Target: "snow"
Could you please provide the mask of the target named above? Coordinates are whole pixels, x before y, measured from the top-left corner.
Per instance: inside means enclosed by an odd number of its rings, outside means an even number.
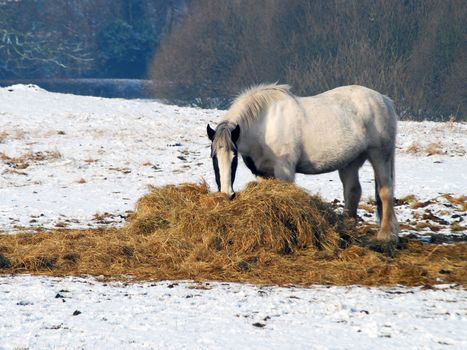
[[[400,287],[396,288],[330,287],[295,288],[261,287],[228,283],[210,283],[207,287],[185,282],[132,283],[128,284],[100,282],[92,278],[53,278],[26,276],[2,276],[0,280],[0,349],[97,348],[244,349],[272,349],[416,348],[467,348],[467,291],[454,286],[445,286],[432,290]],[[207,123],[215,125],[224,112],[165,105],[156,101],[111,99],[51,93],[33,85],[16,85],[0,89],[0,231],[11,234],[19,231],[58,227],[78,228],[120,226],[137,201],[148,189],[148,185],[205,181],[215,188],[205,128]],[[428,212],[446,223],[439,225],[439,234],[463,234],[451,229],[451,223],[465,225],[466,213],[445,198],[444,194],[465,195],[467,187],[467,123],[400,122],[396,162],[397,198],[414,195],[427,206],[416,209],[404,204],[396,208],[401,223],[416,223]],[[296,176],[298,185],[329,200],[342,200],[342,189],[337,173],[315,176]],[[374,194],[372,168],[366,164],[360,171],[364,200],[370,200]],[[254,177],[240,163],[235,188],[239,190]],[[358,212],[365,220],[374,221],[374,214],[362,208]],[[404,234],[430,235],[429,228],[424,231],[405,230]]]
[[[446,286],[433,290],[424,290],[420,288],[399,288],[326,287],[298,288],[261,287],[231,283],[212,283],[200,285],[187,282],[170,282],[125,284],[119,283],[102,283],[89,278],[48,278],[24,276],[20,277],[5,277],[0,280],[0,332],[4,349],[26,348],[41,349],[123,348],[128,349],[342,349],[350,348],[369,349],[401,349],[438,348],[449,345],[451,349],[467,348],[467,303],[466,292],[454,286]]]

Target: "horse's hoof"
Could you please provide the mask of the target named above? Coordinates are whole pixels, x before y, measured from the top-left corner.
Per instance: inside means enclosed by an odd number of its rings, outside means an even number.
[[[398,234],[400,232],[399,225],[394,223],[390,225],[385,225],[384,227],[380,227],[380,228],[376,236],[376,240],[383,242],[393,242],[398,243],[399,239]]]
[[[395,240],[386,240],[384,241],[376,239],[375,239],[368,241],[366,245],[369,249],[379,253],[381,253],[390,257],[394,257],[398,247],[398,242]]]
[[[397,244],[399,240],[399,238],[397,234],[389,232],[389,233],[379,231],[375,239],[381,242],[394,242]]]

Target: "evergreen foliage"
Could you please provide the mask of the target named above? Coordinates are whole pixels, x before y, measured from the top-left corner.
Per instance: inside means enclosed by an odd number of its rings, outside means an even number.
[[[143,23],[133,26],[122,20],[112,21],[97,34],[97,43],[98,53],[97,57],[100,70],[104,76],[116,78],[127,77],[144,77],[146,73],[146,68],[154,53],[155,48],[158,46],[158,34],[154,32],[150,25]]]

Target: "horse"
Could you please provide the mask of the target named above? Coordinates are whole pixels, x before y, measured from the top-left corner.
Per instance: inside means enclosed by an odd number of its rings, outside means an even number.
[[[376,239],[382,241],[397,241],[399,228],[394,209],[394,177],[395,143],[397,128],[397,116],[392,99],[366,87],[355,85],[339,87],[314,96],[298,97],[291,93],[289,85],[280,85],[276,84],[257,85],[242,92],[234,101],[215,130],[208,124],[207,133],[211,143],[211,156],[218,190],[228,195],[232,200],[235,196],[233,186],[240,153],[245,164],[258,179],[273,178],[294,182],[295,174],[320,174],[337,170],[343,186],[344,202],[344,211],[348,216],[356,218],[358,205],[362,193],[358,172],[367,159],[374,169],[375,187],[375,195],[379,227]]]

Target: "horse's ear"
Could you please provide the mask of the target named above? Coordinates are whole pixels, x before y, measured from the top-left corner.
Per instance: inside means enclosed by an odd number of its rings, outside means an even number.
[[[240,126],[237,124],[235,128],[233,129],[231,133],[232,140],[235,144],[238,140],[240,135]]]
[[[215,136],[215,130],[211,128],[209,124],[207,124],[207,133],[208,137],[212,142]]]

